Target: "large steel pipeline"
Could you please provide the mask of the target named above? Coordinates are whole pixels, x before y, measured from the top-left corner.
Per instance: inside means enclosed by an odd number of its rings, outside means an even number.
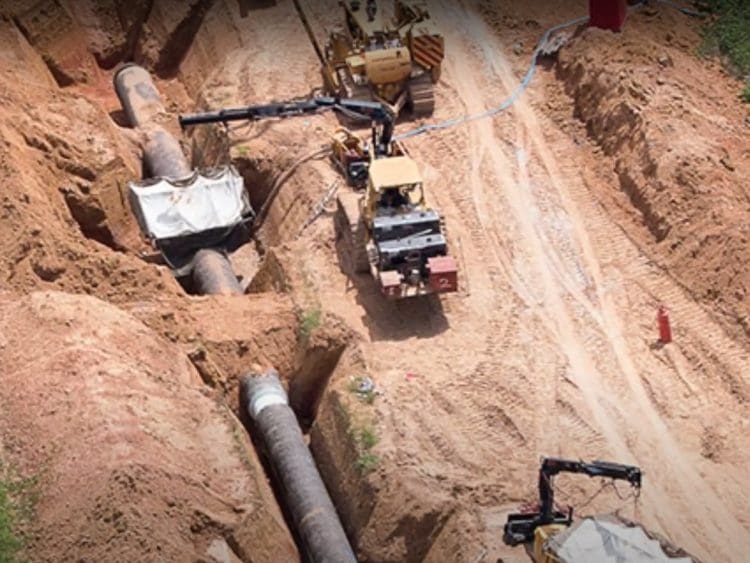
[[[155,177],[179,178],[187,176],[192,172],[177,140],[167,131],[156,122],[156,118],[165,111],[164,105],[149,73],[146,69],[134,64],[126,64],[115,73],[113,80],[115,89],[124,111],[131,125],[144,133],[146,140],[144,151],[144,160],[151,175]]]
[[[177,139],[155,121],[166,110],[149,72],[136,64],[125,64],[116,72],[113,79],[114,87],[126,115],[131,125],[141,131],[146,139],[143,156],[146,167],[152,176],[176,179],[188,177],[192,171]],[[222,250],[209,248],[198,250],[192,261],[192,272],[193,284],[197,292],[203,294],[242,294],[241,287],[226,255]]]
[[[161,126],[148,124],[142,128],[146,136],[146,142],[144,148],[144,160],[147,168],[153,177],[178,178],[183,178],[191,174],[191,169],[176,138]]]
[[[292,517],[303,546],[313,563],[352,563],[357,561],[334,507],[303,436],[294,413],[289,406],[287,395],[275,370],[270,370],[263,375],[249,374],[241,379],[241,396],[247,400],[246,408],[265,445],[282,492],[286,506]]]
[[[225,253],[221,249],[209,248],[198,250],[193,259],[192,275],[195,289],[198,293],[206,295],[234,295],[242,293],[242,289],[238,280]]]

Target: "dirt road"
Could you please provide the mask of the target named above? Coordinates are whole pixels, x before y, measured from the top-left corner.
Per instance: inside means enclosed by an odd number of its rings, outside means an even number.
[[[537,300],[524,299],[526,307],[542,322],[566,361],[566,384],[574,386],[586,409],[581,412],[607,444],[601,453],[640,464],[646,471],[648,484],[642,503],[642,518],[653,521],[679,543],[728,561],[746,551],[750,537],[741,519],[735,521],[727,514],[733,487],[723,488],[725,469],[703,459],[689,444],[688,427],[696,426],[696,420],[681,422],[672,411],[683,409],[671,403],[685,399],[679,372],[668,358],[678,354],[683,341],[663,352],[648,348],[652,333],[639,328],[652,326],[653,307],[632,308],[631,304],[675,297],[678,292],[667,276],[645,276],[634,265],[644,261],[636,246],[592,203],[581,171],[589,166],[575,145],[563,137],[524,99],[514,107],[512,118],[493,123],[485,121],[470,126],[468,153],[472,155],[472,172],[487,163],[485,176],[472,175],[471,189],[477,203],[495,217],[509,217],[520,234],[504,241],[516,259],[514,289],[521,298],[530,291]],[[494,103],[516,86],[517,79],[504,55],[506,48],[479,18],[468,10],[445,5],[445,15],[463,24],[448,28],[470,30],[471,37],[452,36],[453,55],[460,65],[449,65],[447,80],[455,86],[467,111],[474,112]],[[729,340],[715,337],[722,331],[708,322],[691,335],[694,339],[711,337],[711,343],[699,343],[697,349],[713,349],[716,356],[736,358],[733,376],[742,381],[741,367],[749,365],[750,357]],[[554,428],[560,399],[536,405],[536,415]],[[565,434],[558,434],[557,440],[537,443],[537,453],[556,451],[563,454],[569,447]],[[698,308],[687,302],[676,308],[676,319],[704,317]],[[688,401],[713,402],[710,389],[703,388],[703,397],[693,397],[693,385]],[[526,390],[531,396],[550,392],[537,384]],[[509,225],[498,222],[484,229],[499,229],[507,235]],[[708,431],[717,420],[709,418],[697,422]],[[653,395],[657,386],[668,400],[662,403]],[[739,403],[735,423],[741,425],[743,408]],[[724,404],[726,397],[717,398],[716,404]],[[700,377],[694,371],[688,378]]]
[[[27,56],[1,53],[20,72],[36,64],[48,90],[10,87],[9,116],[24,116],[23,101],[30,94],[42,117],[1,131],[8,141],[2,167],[12,177],[2,233],[9,271],[4,288],[26,293],[39,288],[91,294],[118,303],[178,345],[175,358],[187,351],[206,382],[231,396],[236,377],[252,360],[274,365],[288,377],[302,376],[304,395],[316,396],[317,372],[335,371],[311,434],[321,436],[330,460],[345,462],[327,475],[362,561],[528,561],[525,552],[501,544],[505,516],[536,497],[536,469],[540,455],[613,460],[643,467],[644,491],[636,504],[625,489],[603,489],[591,480],[559,478],[558,501],[587,513],[620,511],[707,561],[743,561],[750,548],[747,471],[750,346],[743,335],[747,240],[738,235],[750,222],[750,192],[742,184],[750,165],[734,93],[722,86],[729,78],[695,58],[687,23],[659,16],[628,17],[627,49],[603,37],[576,38],[556,63],[540,65],[531,88],[507,113],[405,141],[424,174],[428,198],[445,216],[451,251],[459,261],[461,291],[442,299],[385,302],[368,275],[350,279],[340,269],[332,219],[326,215],[299,231],[338,173],[325,160],[310,161],[297,168],[275,198],[258,236],[263,265],[253,287],[290,294],[243,296],[242,307],[186,297],[167,271],[135,257],[141,242],[118,187],[137,174],[136,140],[118,125],[108,67],[90,43],[106,20],[116,32],[124,21],[116,4],[83,22],[84,35],[71,19],[68,32],[82,53],[97,53],[100,68],[91,76],[65,43],[31,44],[9,23],[3,28]],[[241,15],[236,2],[216,1],[207,11],[140,6],[143,16],[109,38],[113,59],[134,57],[154,71],[172,115],[199,106],[218,108],[306,96],[320,81],[317,60],[291,2],[264,3]],[[430,8],[445,36],[447,56],[437,94],[435,122],[499,105],[516,87],[542,29],[585,13],[586,2],[504,2],[435,0]],[[230,148],[258,209],[281,172],[299,157],[320,147],[340,121],[327,114],[230,127]],[[348,376],[370,372],[379,392],[371,407],[377,467],[365,476],[357,472],[351,434],[331,397],[351,395]],[[337,315],[335,346],[298,337],[305,313]],[[336,1],[302,2],[321,37],[341,20]],[[174,443],[201,449],[206,434],[191,432],[179,400],[174,409]],[[657,306],[669,306],[676,340],[666,347],[655,346]],[[217,534],[201,527],[183,538],[189,552],[206,553]],[[598,79],[606,87],[616,119],[602,120],[596,98],[587,88]],[[609,125],[635,155],[619,159],[606,144]],[[81,154],[58,148],[85,146],[97,138],[110,149]],[[571,96],[578,60],[585,60],[589,76]],[[696,71],[713,86],[711,96],[689,84]],[[207,472],[228,455],[217,451],[203,462]],[[694,144],[669,144],[669,135],[695,136]],[[246,274],[249,283],[258,261],[253,247]],[[630,194],[621,180],[637,168]],[[196,403],[208,410],[210,401],[193,389]],[[622,75],[597,72],[622,63]],[[52,76],[41,60],[69,74]],[[618,61],[601,60],[603,44]]]
[[[317,292],[325,308],[349,320],[366,339],[366,353],[385,396],[378,406],[384,479],[415,479],[451,493],[460,511],[468,511],[481,530],[480,541],[494,554],[523,559],[521,554],[502,548],[500,538],[504,514],[535,494],[534,470],[540,455],[611,459],[640,465],[645,472],[645,487],[636,510],[629,501],[624,512],[709,561],[741,561],[750,547],[742,458],[750,445],[744,436],[747,382],[743,369],[750,365],[750,356],[744,343],[736,342],[664,272],[655,266],[613,211],[600,202],[599,193],[615,188],[615,176],[598,157],[596,148],[565,133],[545,113],[545,87],[555,78],[546,72],[510,113],[407,141],[408,147],[423,169],[432,201],[445,213],[450,237],[461,263],[464,292],[439,304],[413,303],[383,304],[344,290],[346,283],[326,252],[313,256]],[[432,9],[446,35],[448,55],[438,95],[436,119],[480,111],[501,102],[518,84],[517,60],[471,3],[442,2]],[[671,308],[677,342],[663,349],[654,346],[656,306],[663,301]],[[561,481],[572,494],[562,501],[580,503],[597,489],[587,483]],[[624,504],[611,493],[599,497],[587,509],[611,510]],[[362,280],[358,292],[374,291]],[[406,381],[405,372],[416,372],[418,377]],[[327,19],[321,8],[318,22]]]

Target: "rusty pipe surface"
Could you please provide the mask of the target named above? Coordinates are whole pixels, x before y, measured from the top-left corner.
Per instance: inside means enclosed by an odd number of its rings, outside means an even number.
[[[145,137],[143,159],[150,176],[174,179],[187,178],[192,171],[177,139],[158,123],[158,117],[165,112],[162,100],[149,72],[142,67],[135,64],[126,64],[116,72],[113,79],[114,87],[126,115],[131,125],[143,133]],[[195,290],[201,294],[213,294],[236,295],[241,294],[242,290],[225,252],[218,249],[208,248],[198,250],[192,260],[192,274]]]
[[[263,375],[249,374],[241,379],[241,396],[247,401],[246,408],[267,449],[275,475],[282,491],[283,500],[293,520],[302,543],[311,561],[315,563],[353,563],[357,561],[329,495],[306,443],[294,413],[289,406],[287,395],[275,370],[270,370]]]
[[[141,129],[146,133],[146,143],[144,147],[144,159],[147,169],[153,177],[183,178],[191,175],[191,169],[179,143],[173,136],[162,127],[157,125],[149,125]]]
[[[113,80],[115,90],[131,125],[137,128],[152,122],[154,117],[165,111],[163,103],[149,72],[139,65],[131,63],[123,65],[114,75]]]
[[[177,139],[156,122],[156,118],[165,112],[163,103],[149,72],[136,64],[126,64],[116,72],[113,79],[114,87],[124,111],[131,125],[144,133],[146,140],[144,151],[144,161],[151,175],[155,177],[180,178],[190,175],[191,169]]]
[[[198,250],[193,259],[192,276],[195,288],[198,293],[205,295],[242,295],[242,290],[238,280],[225,253],[218,249],[208,248]]]

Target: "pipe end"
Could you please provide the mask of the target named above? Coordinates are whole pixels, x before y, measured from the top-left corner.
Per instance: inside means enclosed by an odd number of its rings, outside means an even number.
[[[118,66],[115,70],[112,77],[113,85],[116,91],[118,87],[118,80],[121,74],[125,71],[134,67],[145,70],[141,66],[134,62],[125,62]]]
[[[252,419],[255,420],[265,408],[274,405],[278,405],[289,406],[287,394],[282,384],[278,372],[272,368],[261,374],[250,372],[241,378],[241,386],[242,396],[245,397],[247,410]]]

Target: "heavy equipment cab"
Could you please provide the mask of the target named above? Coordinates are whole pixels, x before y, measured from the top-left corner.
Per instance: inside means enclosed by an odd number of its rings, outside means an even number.
[[[539,504],[539,512],[510,514],[504,528],[504,542],[510,546],[533,541],[537,528],[549,525],[560,525],[569,526],[572,522],[573,510],[571,507],[566,513],[555,509],[553,479],[558,473],[569,473],[582,474],[591,477],[602,477],[627,481],[635,489],[639,490],[642,482],[642,473],[639,467],[603,461],[588,462],[555,458],[543,458],[538,476]]]
[[[372,161],[369,167],[369,187],[366,202],[367,212],[371,214],[379,207],[420,206],[425,204],[423,185],[421,175],[415,162],[409,156],[393,156],[386,158],[378,158]]]
[[[375,0],[343,0],[339,2],[343,9],[343,26],[330,32],[326,45],[322,49],[299,3],[295,0],[295,4],[321,64],[324,91],[345,98],[372,98],[387,104],[398,114],[406,106],[416,116],[430,116],[434,110],[434,84],[438,82],[445,49],[444,40],[431,18],[425,2],[420,0],[394,0],[394,19],[386,18]]]
[[[348,130],[340,128],[334,134],[331,147],[333,160],[352,187],[365,193],[351,192],[339,193],[337,200],[336,226],[338,239],[342,240],[343,254],[347,269],[353,274],[369,272],[376,280],[385,296],[396,298],[457,291],[457,264],[449,255],[441,215],[426,204],[422,178],[417,165],[406,153],[405,149],[393,139],[395,115],[388,105],[380,102],[329,97],[319,97],[308,100],[258,105],[179,117],[181,127],[207,123],[287,117],[334,109],[347,115],[371,120],[372,132],[370,144]]]

